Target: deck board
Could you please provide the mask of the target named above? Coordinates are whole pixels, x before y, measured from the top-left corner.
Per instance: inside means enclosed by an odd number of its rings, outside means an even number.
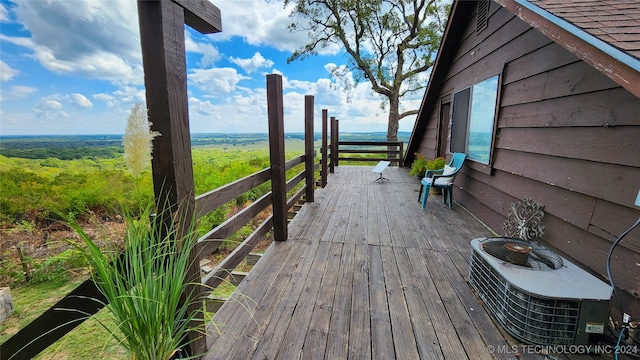
[[[400,274],[395,260],[394,249],[403,249],[400,247],[382,247],[381,252],[383,266],[384,278],[386,286],[392,329],[392,337],[396,351],[396,358],[403,359],[420,359],[417,348],[415,336],[410,319],[409,311],[404,292],[404,286],[400,279]]]
[[[355,249],[355,244],[348,244],[343,244],[343,249],[339,268],[334,270],[339,272],[333,304],[327,343],[325,354],[325,359],[338,359],[347,358],[348,352],[348,347],[349,329],[352,306],[351,305],[352,282],[353,278],[351,275],[353,268],[353,260]]]
[[[371,339],[372,345],[371,351],[373,359],[393,359],[395,354],[392,337],[388,335],[392,332],[388,303],[387,293],[384,280],[383,268],[381,252],[381,246],[369,246],[369,253],[370,264],[369,273],[369,278],[370,284],[369,288],[370,298]]]
[[[442,201],[442,197],[431,195],[424,211],[417,200],[419,182],[404,169],[389,166],[383,175],[391,181],[374,181],[378,175],[371,172],[372,167],[340,166],[329,176],[327,186],[316,191],[314,203],[305,204],[289,225],[289,240],[272,244],[233,295],[236,301],[227,302],[214,317],[219,333],[209,326],[207,359],[514,359],[514,354],[488,353],[487,346],[506,347],[511,345],[475,296],[466,282],[471,239],[494,235],[457,203],[451,211]],[[544,359],[526,353],[525,359]]]

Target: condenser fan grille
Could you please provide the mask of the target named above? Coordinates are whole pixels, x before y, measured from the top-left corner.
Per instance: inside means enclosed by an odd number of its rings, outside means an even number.
[[[579,309],[579,301],[564,299],[546,299],[534,297],[524,291],[513,286],[504,280],[489,264],[476,253],[472,253],[471,264],[470,282],[479,294],[486,305],[496,317],[499,322],[515,337],[528,343],[568,345],[573,343],[578,321]]]
[[[468,280],[489,311],[508,333],[527,344],[558,345],[586,344],[598,338],[591,338],[596,334],[602,334],[608,316],[609,302],[612,290],[610,286],[569,261],[534,243],[526,243],[516,239],[502,238],[478,238],[471,241],[470,271]],[[532,263],[550,269],[546,264],[537,262],[533,257],[543,257],[549,262],[555,257],[560,259],[561,266],[555,270],[543,271],[530,267]],[[500,260],[500,256],[513,258],[516,253],[515,257],[526,255],[528,266],[516,265],[507,260]],[[550,252],[552,256],[543,250]]]
[[[482,243],[483,250],[492,256],[516,265],[546,270],[549,269],[557,269],[563,266],[562,259],[550,250],[541,246],[523,241],[509,238],[496,238]]]

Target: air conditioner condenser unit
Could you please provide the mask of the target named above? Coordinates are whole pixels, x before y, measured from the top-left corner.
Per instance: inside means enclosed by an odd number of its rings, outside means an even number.
[[[471,253],[469,282],[494,317],[506,331],[517,339],[527,344],[550,345],[584,345],[592,343],[595,336],[603,333],[608,316],[612,289],[609,285],[547,248],[534,243],[511,238],[478,238],[471,241]]]

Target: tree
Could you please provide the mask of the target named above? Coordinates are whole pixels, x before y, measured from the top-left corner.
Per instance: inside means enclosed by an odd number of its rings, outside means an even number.
[[[343,87],[347,88],[345,77],[349,71],[354,71],[356,83],[364,78],[371,83],[373,91],[385,97],[381,108],[389,107],[387,141],[397,141],[397,133],[400,119],[417,114],[417,109],[400,113],[400,99],[407,94],[415,92],[426,87],[426,83],[419,75],[432,67],[444,28],[450,5],[438,0],[285,0],[284,5],[295,4],[291,14],[306,19],[306,23],[293,23],[288,27],[292,31],[307,31],[310,41],[303,47],[293,52],[288,61],[301,60],[311,55],[315,55],[318,50],[337,44],[343,47],[349,56],[348,68],[335,68],[331,74],[342,80]]]

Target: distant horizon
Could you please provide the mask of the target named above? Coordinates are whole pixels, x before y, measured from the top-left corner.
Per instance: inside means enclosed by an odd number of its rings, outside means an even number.
[[[123,133],[104,133],[88,134],[19,134],[6,135],[0,134],[0,138],[7,137],[5,138],[28,137],[65,137],[88,136],[123,136]],[[197,133],[192,133],[189,135],[216,135],[214,134],[227,135],[235,134],[244,135],[264,135],[269,133],[267,132],[199,132]],[[339,134],[386,134],[386,131],[340,131]],[[284,132],[285,135],[290,134],[305,134],[301,131]],[[411,134],[411,131],[398,131],[398,134]],[[320,134],[322,133],[314,130],[314,134]]]

